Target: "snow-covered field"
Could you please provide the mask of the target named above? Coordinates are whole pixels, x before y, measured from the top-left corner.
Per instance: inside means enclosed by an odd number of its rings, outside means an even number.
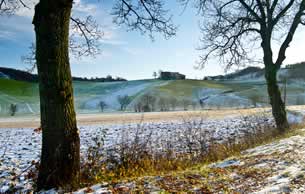
[[[178,122],[144,123],[138,124],[116,125],[94,126],[83,126],[79,127],[81,140],[81,151],[83,154],[92,142],[92,138],[101,135],[106,128],[105,147],[109,149],[120,143],[121,137],[129,134],[127,138],[131,141],[135,133],[140,130],[143,138],[148,135],[151,135],[152,142],[151,146],[156,151],[161,151],[165,149],[169,142],[174,146],[177,151],[182,152],[186,151],[186,141],[190,140],[194,142],[194,150],[198,143],[195,137],[202,136],[211,138],[217,141],[223,141],[232,138],[241,136],[249,132],[249,128],[248,124],[258,125],[259,123],[272,124],[272,120],[265,117],[258,119],[253,117],[253,122],[250,118],[245,124],[245,119],[240,117],[236,117],[219,120],[189,119]],[[23,191],[31,190],[33,182],[26,178],[28,168],[32,165],[32,161],[38,161],[41,147],[41,134],[36,132],[32,128],[4,129],[3,127],[0,131],[0,193],[4,192],[12,186]],[[191,133],[191,137],[187,136]]]
[[[89,126],[82,126],[79,128],[80,132],[81,146],[81,154],[85,153],[87,149],[92,143],[92,138],[99,137],[106,131],[105,142],[105,150],[111,150],[115,147],[120,144],[122,139],[125,141],[133,141],[137,133],[141,140],[149,137],[150,141],[150,146],[154,152],[162,152],[168,148],[169,143],[176,152],[187,152],[190,144],[194,150],[199,149],[202,143],[202,137],[207,145],[211,141],[238,141],[239,138],[246,134],[257,132],[256,130],[263,130],[273,125],[273,119],[271,119],[270,114],[266,113],[259,116],[229,117],[221,119],[203,119],[196,118],[181,119],[180,121],[152,122],[143,122],[139,124],[124,124],[97,126],[99,125]],[[41,147],[41,133],[36,132],[31,128],[20,128],[10,129],[0,128],[0,193],[3,193],[13,188],[21,192],[27,192],[32,190],[33,181],[26,176],[31,168],[33,161],[38,161]],[[290,115],[291,122],[300,122],[304,116],[294,115]]]

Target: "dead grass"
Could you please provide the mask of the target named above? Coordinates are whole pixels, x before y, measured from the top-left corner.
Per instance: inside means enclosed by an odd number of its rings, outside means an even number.
[[[235,157],[239,157],[242,151],[251,148],[296,135],[300,133],[298,129],[303,127],[303,125],[295,126],[293,130],[286,131],[285,133],[281,133],[271,126],[257,125],[258,128],[255,133],[250,133],[246,134],[241,138],[237,140],[233,139],[223,142],[211,142],[205,150],[192,148],[183,153],[177,153],[169,146],[165,152],[157,153],[150,149],[150,140],[151,136],[146,136],[143,140],[139,137],[143,138],[141,128],[136,129],[139,130],[131,140],[123,139],[107,160],[99,161],[93,165],[84,163],[82,167],[83,171],[82,176],[82,186],[92,185],[92,184],[105,181],[115,183],[123,181],[130,181],[137,180],[141,177],[150,176],[160,176],[170,174],[176,174],[195,171],[203,177],[211,177],[211,169],[203,168],[202,167],[214,162],[220,161],[233,156]],[[248,177],[254,176],[255,169],[243,173]],[[170,192],[180,192],[183,190],[170,190]],[[245,119],[245,125],[249,124],[250,120]],[[208,184],[203,189],[209,192]],[[163,185],[164,189],[168,189],[162,182],[158,185]],[[218,175],[217,181],[221,181],[219,177]],[[225,185],[222,190],[226,191]],[[90,168],[91,172],[85,170]],[[185,146],[190,148],[190,144]],[[96,156],[101,158],[106,156]],[[189,141],[185,141],[186,145]]]

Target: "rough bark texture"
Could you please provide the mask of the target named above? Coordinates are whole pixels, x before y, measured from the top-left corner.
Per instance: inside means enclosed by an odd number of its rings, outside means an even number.
[[[37,185],[37,190],[63,187],[71,189],[77,185],[79,180],[80,158],[79,154],[80,146],[79,133],[77,127],[73,101],[73,95],[72,80],[69,61],[68,43],[69,31],[69,23],[71,14],[72,0],[40,0],[35,9],[35,15],[33,21],[35,27],[36,37],[36,56],[39,80],[41,118],[42,136],[42,147],[41,160]]]
[[[267,84],[267,88],[272,109],[272,113],[275,120],[276,126],[281,132],[284,132],[286,128],[288,130],[289,126],[287,119],[285,104],[282,99],[280,90],[278,86],[277,79],[277,73],[280,68],[282,64],[280,63],[274,63],[273,60],[273,54],[271,45],[272,29],[263,26],[261,30],[261,37],[263,37],[263,40],[261,44],[264,54],[265,73],[265,77]],[[277,57],[281,57],[283,56],[279,56]]]
[[[290,127],[289,126],[287,119],[285,105],[281,97],[281,93],[277,83],[277,68],[273,67],[276,65],[270,65],[266,67],[265,77],[266,77],[268,93],[269,95],[270,102],[272,109],[272,113],[276,123],[277,128],[281,131],[283,132]]]

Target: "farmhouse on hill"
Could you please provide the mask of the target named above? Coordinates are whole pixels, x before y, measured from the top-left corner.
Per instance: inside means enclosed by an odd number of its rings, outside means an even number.
[[[173,72],[163,71],[165,72],[160,72],[160,77],[158,77],[162,80],[185,80],[186,76],[182,74],[181,74],[178,72]]]

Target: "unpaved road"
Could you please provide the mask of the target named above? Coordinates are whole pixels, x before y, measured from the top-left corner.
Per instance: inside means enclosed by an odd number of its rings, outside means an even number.
[[[78,125],[88,125],[111,124],[140,123],[141,121],[146,122],[153,122],[174,121],[192,117],[193,118],[200,117],[214,119],[220,119],[228,117],[247,115],[258,113],[262,113],[268,111],[270,112],[270,108],[253,108],[249,109],[230,109],[214,110],[192,111],[161,112],[143,113],[112,113],[90,114],[81,114],[77,115]],[[0,128],[36,128],[40,126],[40,119],[38,114],[33,116],[26,116],[4,117],[0,118]],[[289,106],[288,109],[291,110],[300,111],[305,110],[305,106]]]

